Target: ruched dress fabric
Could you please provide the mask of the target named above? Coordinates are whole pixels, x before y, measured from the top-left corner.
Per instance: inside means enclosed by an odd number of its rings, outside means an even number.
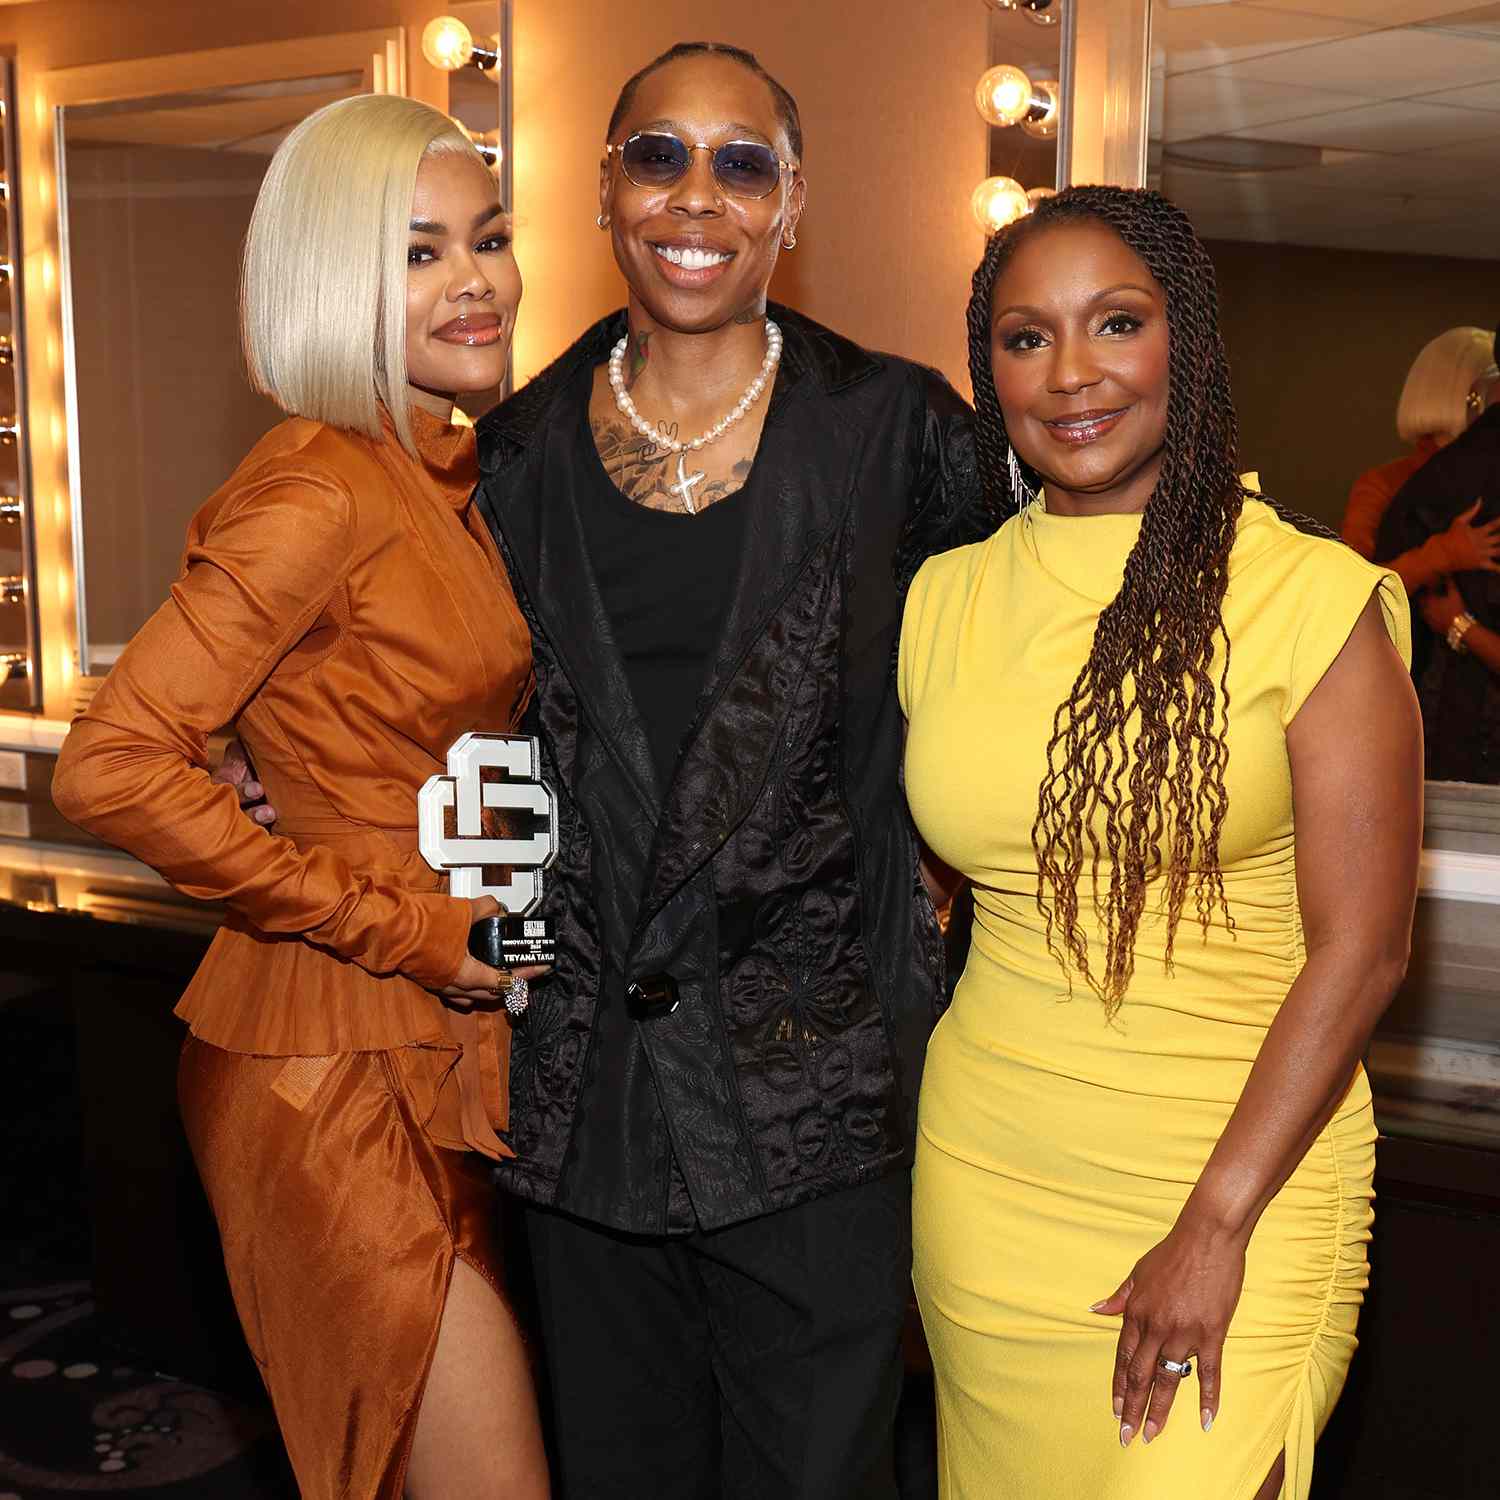
[[[416,793],[463,731],[514,729],[533,686],[528,635],[487,527],[470,499],[477,472],[473,432],[412,411],[420,462],[400,447],[388,422],[381,442],[297,418],[273,428],[194,519],[172,595],[130,644],[63,747],[53,793],[66,816],[156,868],[181,892],[225,903],[230,914],[176,1011],[190,1026],[179,1078],[185,1126],[218,1222],[238,1312],[270,1393],[305,1500],[397,1500],[455,1255],[505,1293],[489,1186],[470,1151],[504,1157],[510,1032],[505,1014],[450,1011],[432,991],[453,979],[464,957],[470,907],[450,897],[417,852]],[[233,720],[280,817],[270,833],[244,816],[233,788],[209,783],[208,738]]]
[[[1054,715],[1086,659],[1102,607],[1118,593],[1139,516],[1055,516],[1037,500],[985,541],[928,561],[907,600],[900,656],[900,691],[909,722],[905,782],[916,823],[932,850],[973,881],[975,918],[971,951],[952,1006],[934,1032],[924,1072],[914,1184],[915,1283],[937,1377],[941,1491],[946,1500],[1079,1496],[1091,1500],[1252,1499],[1282,1449],[1287,1459],[1284,1495],[1307,1500],[1314,1443],[1346,1378],[1367,1271],[1375,1135],[1368,1082],[1360,1071],[1331,1120],[1259,1222],[1249,1246],[1246,1280],[1224,1351],[1221,1417],[1208,1435],[1199,1428],[1196,1378],[1183,1383],[1167,1428],[1152,1444],[1121,1448],[1109,1401],[1119,1320],[1090,1312],[1170,1230],[1233,1110],[1271,1022],[1306,959],[1297,895],[1287,727],[1341,648],[1373,594],[1402,653],[1409,656],[1407,604],[1400,583],[1342,545],[1299,533],[1261,501],[1247,500],[1232,553],[1224,619],[1230,641],[1227,816],[1220,852],[1234,935],[1218,920],[1205,938],[1189,914],[1178,933],[1173,975],[1163,973],[1164,925],[1150,897],[1140,931],[1134,980],[1113,1023],[1086,984],[1070,985],[1045,943],[1031,833]],[[1079,904],[1095,973],[1104,948],[1084,877]]]

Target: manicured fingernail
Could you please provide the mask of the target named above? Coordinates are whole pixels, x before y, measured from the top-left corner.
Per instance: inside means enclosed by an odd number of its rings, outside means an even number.
[[[1128,1447],[1134,1432],[1131,1426],[1122,1424],[1119,1435],[1120,1441],[1122,1447]]]
[[[1097,1313],[1103,1309],[1108,1299],[1104,1299],[1091,1305],[1089,1311]]]
[[[1206,1432],[1211,1431],[1214,1423],[1214,1414],[1209,1408],[1203,1408],[1201,1414],[1202,1429]]]
[[[1118,1421],[1121,1419],[1123,1412],[1123,1399],[1118,1397],[1114,1397],[1112,1404],[1114,1418]]]
[[[1144,1443],[1149,1444],[1158,1434],[1160,1429],[1154,1420],[1148,1420],[1143,1429],[1143,1439]]]

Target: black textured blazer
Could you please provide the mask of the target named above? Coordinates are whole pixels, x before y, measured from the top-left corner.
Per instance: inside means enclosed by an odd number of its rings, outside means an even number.
[[[899,785],[902,731],[892,669],[905,585],[925,555],[984,536],[999,520],[980,497],[969,406],[932,370],[863,349],[788,310],[772,308],[786,341],[756,460],[758,497],[725,633],[669,787],[660,786],[590,564],[580,517],[578,368],[602,363],[626,327],[623,311],[596,325],[543,374],[480,422],[481,504],[499,542],[532,634],[538,686],[532,717],[560,808],[560,848],[545,903],[558,925],[560,960],[514,1035],[509,1138],[517,1153],[501,1180],[520,1195],[620,1229],[653,1234],[730,1224],[900,1169],[910,1162],[921,1059],[943,995],[942,937],[918,877],[916,841]]]

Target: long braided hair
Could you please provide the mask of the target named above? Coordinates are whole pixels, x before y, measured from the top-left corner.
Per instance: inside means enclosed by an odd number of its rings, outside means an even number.
[[[1040,876],[1037,896],[1049,948],[1067,973],[1079,973],[1114,1015],[1134,974],[1136,937],[1151,881],[1165,873],[1166,965],[1170,973],[1176,930],[1188,900],[1205,934],[1217,909],[1231,929],[1218,848],[1229,802],[1226,787],[1229,642],[1221,619],[1230,552],[1246,492],[1237,477],[1237,434],[1212,266],[1184,213],[1156,192],[1099,186],[1066,189],[991,239],[973,279],[968,325],[980,475],[992,501],[1007,510],[1028,498],[1012,493],[1007,429],[995,393],[991,355],[992,292],[997,278],[1020,243],[1055,226],[1094,222],[1113,229],[1165,290],[1169,346],[1168,407],[1161,468],[1117,595],[1101,612],[1088,658],[1054,717],[1032,836]],[[1105,944],[1103,973],[1094,974],[1078,906],[1086,854]],[[1039,477],[1022,463],[1023,479],[1034,488]],[[1101,893],[1101,863],[1108,863],[1108,888]]]

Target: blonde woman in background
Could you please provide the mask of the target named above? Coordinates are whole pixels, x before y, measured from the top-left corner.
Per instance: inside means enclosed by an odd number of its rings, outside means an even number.
[[[1399,490],[1434,454],[1464,432],[1485,407],[1487,389],[1498,378],[1492,351],[1492,332],[1475,327],[1454,327],[1428,342],[1410,366],[1397,407],[1397,433],[1413,450],[1406,456],[1366,471],[1352,486],[1341,528],[1343,539],[1366,559],[1373,559],[1381,520]],[[1500,571],[1500,522],[1475,525],[1480,505],[1476,502],[1459,513],[1445,530],[1386,565],[1399,575],[1410,596],[1452,573],[1479,570]]]
[[[469,502],[476,475],[472,429],[450,426],[454,394],[491,388],[503,377],[521,286],[494,180],[471,145],[441,113],[402,98],[361,96],[320,109],[292,131],[271,162],[247,235],[241,317],[251,382],[288,412],[195,517],[172,595],[138,634],[64,745],[53,792],[66,816],[152,865],[185,894],[224,902],[230,914],[177,1010],[189,1027],[178,1080],[186,1130],[219,1225],[238,1314],[269,1389],[304,1500],[545,1500],[548,1483],[526,1353],[505,1292],[488,1179],[473,1151],[501,1157],[509,1034],[498,994],[525,977],[491,970],[467,954],[469,925],[495,904],[450,898],[417,853],[416,793],[462,731],[513,729],[533,688],[529,639],[487,527]],[[235,789],[209,781],[207,738],[234,720],[280,813],[277,838],[241,813]]]

